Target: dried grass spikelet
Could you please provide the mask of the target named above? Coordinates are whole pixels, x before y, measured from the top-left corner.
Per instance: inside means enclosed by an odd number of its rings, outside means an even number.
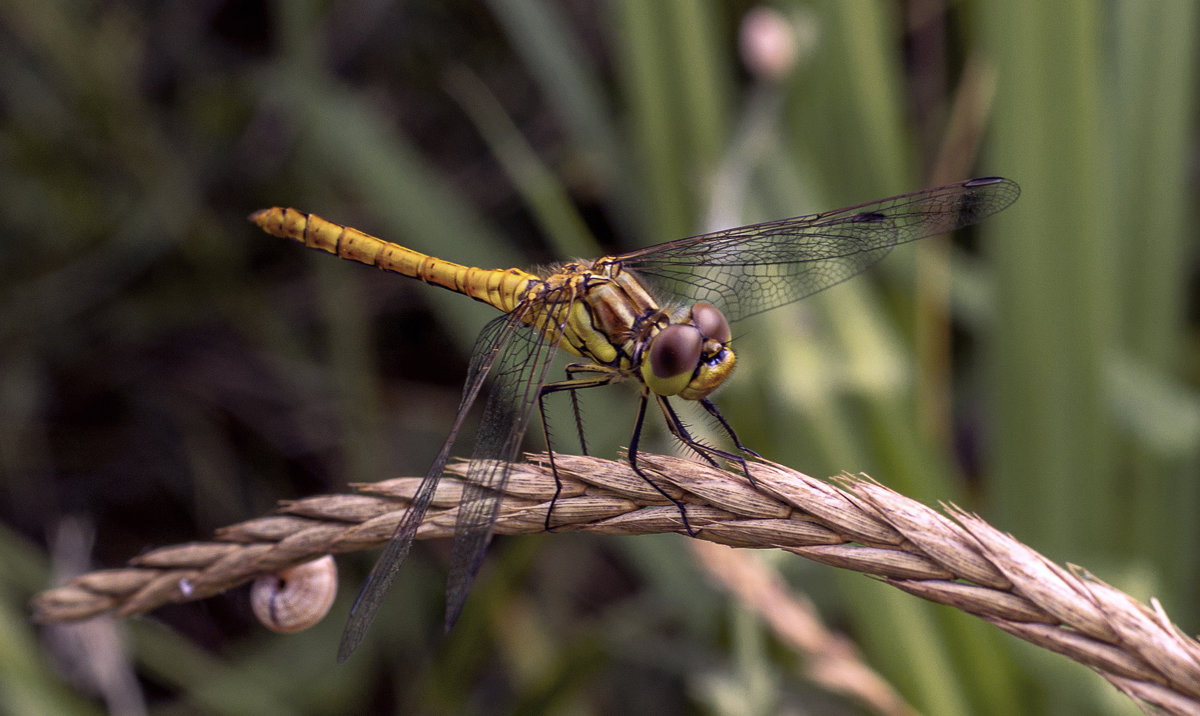
[[[759,489],[752,488],[743,475],[676,458],[641,453],[639,463],[668,492],[687,503],[688,516],[698,538],[735,547],[777,548],[839,568],[867,573],[911,594],[960,609],[1028,641],[1087,665],[1129,696],[1173,714],[1200,714],[1200,643],[1178,631],[1156,603],[1153,610],[1082,572],[1064,569],[973,515],[952,507],[941,513],[870,480],[844,475],[828,483],[767,461],[750,466]],[[206,597],[250,580],[317,557],[378,547],[391,537],[421,479],[405,478],[357,486],[358,494],[321,496],[284,504],[275,515],[220,529],[214,541],[159,549],[131,560],[129,567],[86,574],[34,598],[34,619],[45,622],[81,619],[109,611],[124,615],[146,612],[162,604]],[[609,534],[684,533],[679,511],[622,463],[590,457],[555,455],[564,488],[552,515],[556,530]],[[500,534],[541,534],[556,483],[545,464],[514,463],[499,508],[495,531]],[[466,465],[452,465],[416,535],[420,539],[453,535]]]

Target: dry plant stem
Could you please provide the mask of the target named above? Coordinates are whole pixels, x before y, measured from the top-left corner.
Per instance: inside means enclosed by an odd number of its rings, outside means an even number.
[[[759,489],[752,489],[743,476],[678,458],[641,454],[638,462],[666,489],[688,504],[688,517],[699,538],[736,547],[780,548],[832,566],[868,573],[917,596],[954,607],[984,619],[1018,637],[1088,665],[1128,695],[1174,714],[1200,714],[1200,643],[1182,634],[1163,614],[1084,574],[1062,568],[978,518],[951,507],[943,514],[868,480],[844,475],[831,484],[771,463],[751,464]],[[206,597],[268,573],[317,557],[378,547],[388,540],[418,485],[417,477],[356,486],[359,494],[316,497],[284,504],[278,514],[219,530],[214,541],[163,548],[133,559],[127,568],[88,573],[35,598],[34,618],[43,622],[75,620],[110,611],[123,615],[145,612],[163,604]],[[565,489],[554,507],[553,522],[558,532],[581,531],[624,535],[684,531],[678,511],[623,463],[587,457],[555,455]],[[495,525],[497,534],[541,533],[555,482],[544,464],[514,464]],[[452,536],[464,469],[453,465],[417,534],[419,539]]]

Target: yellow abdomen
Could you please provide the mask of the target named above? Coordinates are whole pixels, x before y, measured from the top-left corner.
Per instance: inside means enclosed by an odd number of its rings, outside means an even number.
[[[539,278],[519,269],[483,269],[461,265],[421,253],[295,209],[277,207],[256,212],[248,218],[269,234],[298,241],[309,247],[323,250],[341,257],[417,279],[461,293],[508,313],[515,309],[527,289]]]

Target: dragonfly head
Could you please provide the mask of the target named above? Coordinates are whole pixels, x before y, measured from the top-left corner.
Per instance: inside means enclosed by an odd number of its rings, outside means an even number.
[[[685,320],[667,325],[651,338],[646,360],[642,361],[641,374],[646,385],[659,396],[677,396],[689,400],[697,400],[705,397],[719,386],[729,375],[735,364],[734,352],[728,347],[731,337],[729,325],[722,313],[709,303],[696,303]]]

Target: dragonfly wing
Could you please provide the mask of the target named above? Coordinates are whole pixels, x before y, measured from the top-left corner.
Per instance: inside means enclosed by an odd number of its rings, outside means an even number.
[[[504,351],[504,345],[518,329],[520,322],[511,314],[496,318],[487,325],[476,340],[460,405],[451,429],[441,449],[420,485],[413,501],[369,575],[352,606],[339,648],[338,661],[343,662],[357,649],[380,607],[413,543],[417,530],[430,505],[457,436],[471,407],[487,381],[497,359]]]
[[[450,629],[458,618],[491,538],[510,463],[515,459],[551,362],[557,352],[561,330],[557,327],[535,330],[518,319],[519,308],[505,327],[506,336],[495,344],[498,352],[488,378],[488,396],[457,517],[452,557],[447,585],[446,630]]]
[[[710,302],[722,309],[730,320],[738,320],[803,298],[852,277],[880,259],[896,245],[972,225],[1012,204],[1021,193],[1016,183],[1002,178],[984,178],[933,188],[842,209],[732,229],[669,242],[622,255],[615,259],[670,293],[689,300]]]

